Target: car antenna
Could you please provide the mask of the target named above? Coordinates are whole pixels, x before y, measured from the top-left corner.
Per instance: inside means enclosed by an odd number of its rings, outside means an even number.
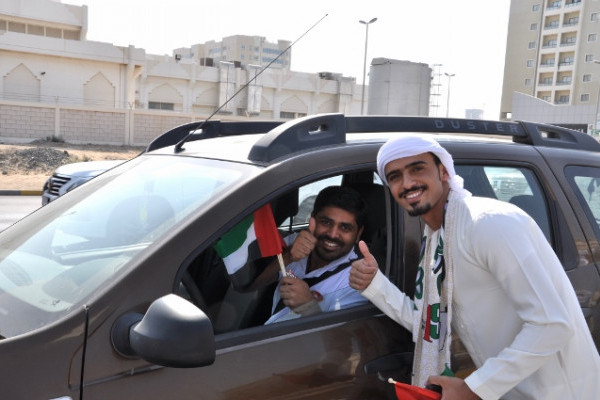
[[[252,82],[284,54],[294,45],[323,20],[329,14],[325,14],[307,30],[265,66],[249,80],[240,88],[228,99],[222,104],[207,118],[197,127],[192,131],[188,133],[185,137],[176,144],[174,150],[176,154],[184,150],[183,146],[189,139],[194,132],[200,129],[215,115],[243,90],[247,88]]]

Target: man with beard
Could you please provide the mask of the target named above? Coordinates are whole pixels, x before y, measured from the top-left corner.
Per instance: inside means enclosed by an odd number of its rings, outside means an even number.
[[[389,140],[378,152],[377,171],[396,201],[413,216],[419,216],[425,224],[413,299],[406,296],[379,271],[377,262],[363,241],[358,244],[364,258],[354,263],[350,275],[350,284],[389,316],[412,332],[415,343],[412,384],[422,387],[432,383],[441,386],[443,400],[494,399],[592,400],[598,398],[600,391],[600,359],[575,293],[558,258],[534,220],[514,205],[493,199],[472,196],[463,187],[463,181],[455,172],[451,155],[434,140],[422,136],[408,135]],[[452,376],[460,369],[451,346],[453,337],[461,340],[475,367],[463,376]]]
[[[287,276],[281,277],[278,261],[271,263],[253,284],[254,288],[266,285],[279,279],[273,298],[272,315],[267,324],[322,312],[332,311],[366,303],[366,299],[349,286],[349,272],[351,263],[359,258],[354,249],[360,238],[366,218],[366,205],[359,193],[349,187],[331,186],[322,190],[315,200],[309,223],[308,229],[289,236],[284,239],[288,246],[283,253],[283,259],[286,266]]]

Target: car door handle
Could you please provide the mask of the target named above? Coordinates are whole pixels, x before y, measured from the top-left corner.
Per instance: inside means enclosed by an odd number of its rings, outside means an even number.
[[[364,372],[367,374],[377,374],[378,378],[383,381],[387,381],[388,377],[383,375],[387,372],[394,371],[406,368],[412,368],[413,360],[413,352],[404,352],[402,353],[396,353],[383,356],[368,362],[364,364]]]

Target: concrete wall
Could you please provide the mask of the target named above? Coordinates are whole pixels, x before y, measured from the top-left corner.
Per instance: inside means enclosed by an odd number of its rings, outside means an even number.
[[[73,143],[145,146],[162,133],[178,125],[203,119],[199,115],[190,113],[186,114],[163,111],[129,109],[114,110],[77,106],[61,106],[49,104],[33,104],[25,102],[14,102],[0,101],[0,143],[27,143],[37,140],[62,140]],[[213,119],[238,121],[249,119],[238,117],[226,117],[218,116]]]

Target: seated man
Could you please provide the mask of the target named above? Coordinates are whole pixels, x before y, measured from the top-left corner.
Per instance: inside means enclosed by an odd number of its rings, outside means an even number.
[[[356,260],[358,256],[354,249],[360,238],[366,218],[366,204],[356,191],[348,187],[332,186],[322,190],[316,198],[310,220],[308,229],[286,237],[285,241],[288,246],[282,254],[288,276],[281,277],[279,264],[276,259],[261,273],[252,286],[257,287],[272,283],[281,278],[274,293],[272,315],[266,323],[272,323],[321,312],[332,311],[366,303],[366,299],[349,286],[349,273],[352,261]]]

